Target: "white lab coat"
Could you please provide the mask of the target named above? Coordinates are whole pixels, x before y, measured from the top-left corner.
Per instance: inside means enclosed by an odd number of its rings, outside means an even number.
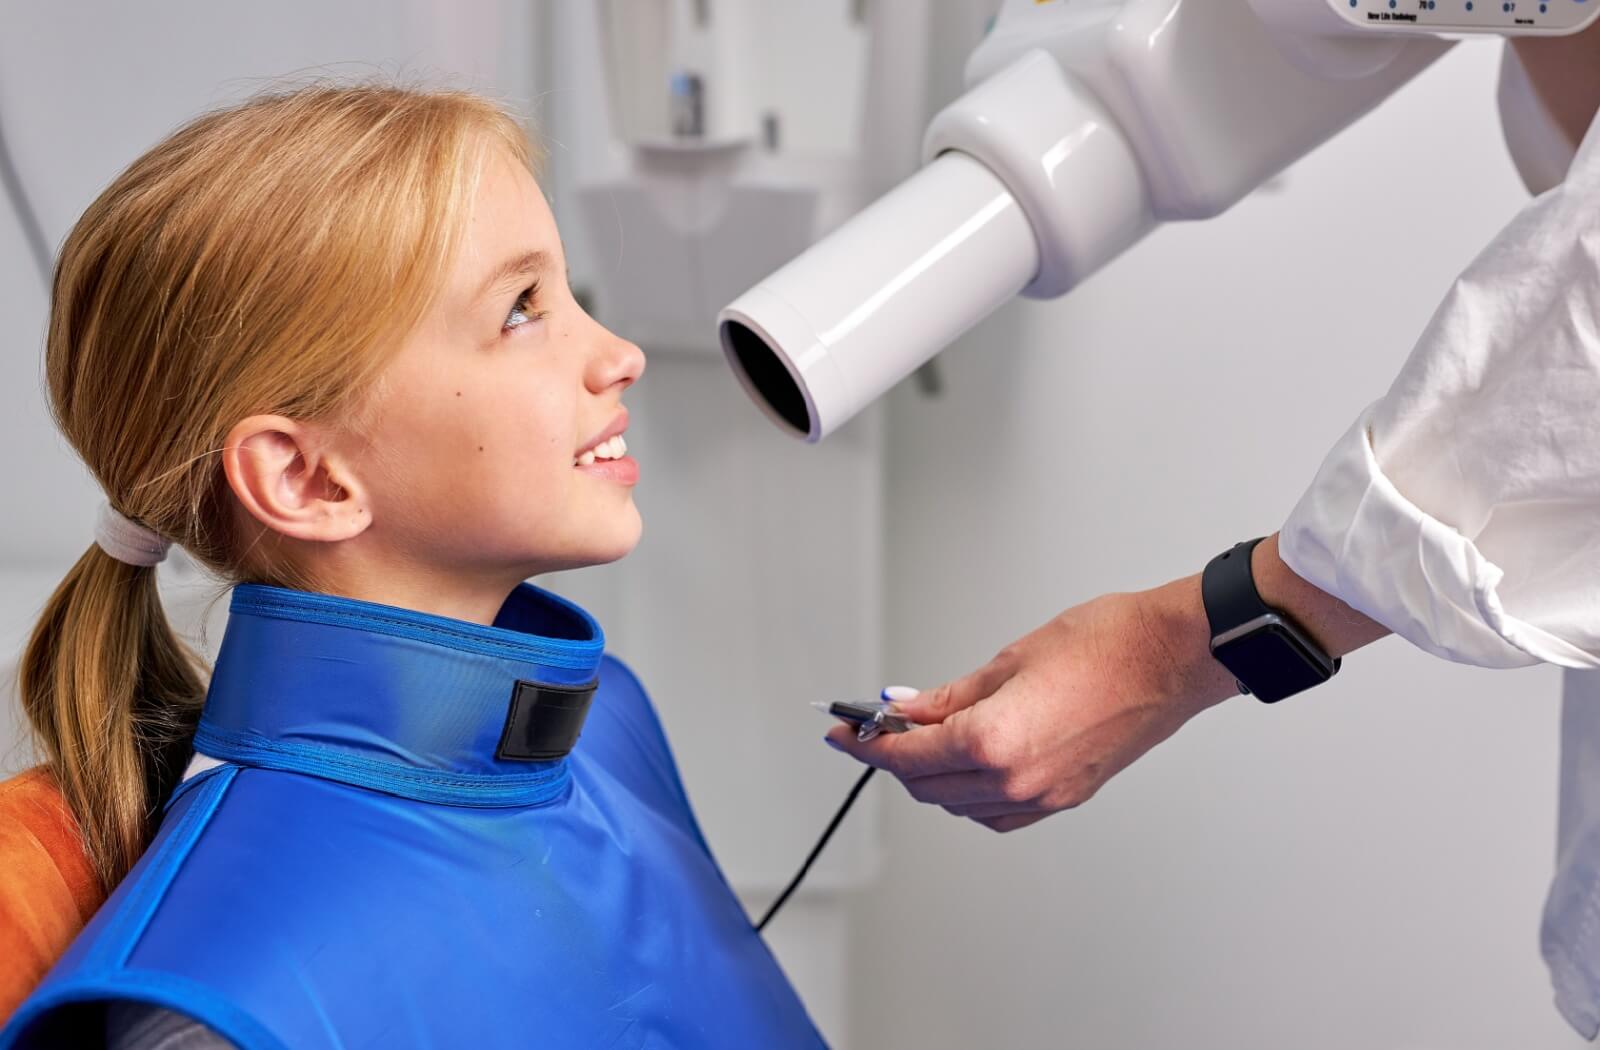
[[[1459,277],[1386,394],[1366,409],[1334,447],[1280,533],[1281,556],[1293,570],[1432,654],[1484,667],[1512,667],[1547,662],[1565,667],[1558,863],[1540,938],[1562,1014],[1588,1039],[1600,1032],[1600,670],[1600,535],[1600,129],[1595,123],[1561,183],[1528,205]]]

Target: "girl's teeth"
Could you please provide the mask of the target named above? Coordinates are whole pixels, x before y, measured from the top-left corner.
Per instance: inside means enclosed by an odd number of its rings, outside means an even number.
[[[623,457],[627,452],[627,446],[625,440],[621,435],[617,435],[599,444],[592,449],[584,452],[577,459],[577,465],[589,465],[599,460],[611,460]]]

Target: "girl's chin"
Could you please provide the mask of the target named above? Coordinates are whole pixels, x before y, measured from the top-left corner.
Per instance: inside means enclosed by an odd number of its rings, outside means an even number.
[[[633,542],[602,551],[597,550],[583,559],[582,564],[586,566],[594,566],[614,563],[624,558],[634,550],[637,545],[637,538]]]
[[[607,529],[604,537],[596,537],[573,553],[573,567],[599,565],[613,563],[627,556],[637,547],[642,535],[642,522],[637,512],[630,504],[626,512],[629,521],[611,523],[613,527]]]

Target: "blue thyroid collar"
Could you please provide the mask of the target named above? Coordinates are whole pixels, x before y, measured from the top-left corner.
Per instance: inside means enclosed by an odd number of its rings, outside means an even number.
[[[566,760],[529,761],[556,755],[517,737],[528,732],[528,712],[542,700],[554,700],[554,719],[576,733],[601,664],[605,639],[597,623],[581,608],[534,586],[522,583],[508,598],[492,627],[346,598],[258,585],[235,587],[228,622],[196,739],[196,751],[240,764],[305,773],[422,801],[475,806],[522,806],[550,800],[566,789]]]

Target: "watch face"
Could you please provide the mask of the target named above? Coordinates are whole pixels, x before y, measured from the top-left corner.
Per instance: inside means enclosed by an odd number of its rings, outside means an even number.
[[[1274,622],[1214,647],[1213,654],[1256,697],[1264,702],[1274,702],[1327,680],[1331,675],[1283,624]]]

